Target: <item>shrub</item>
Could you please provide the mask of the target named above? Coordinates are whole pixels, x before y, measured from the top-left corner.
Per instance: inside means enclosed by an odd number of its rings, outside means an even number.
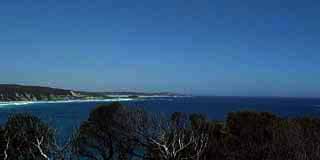
[[[27,114],[17,114],[10,117],[1,132],[3,136],[1,141],[5,142],[2,147],[3,148],[8,160],[31,159],[38,160],[47,158],[51,154],[55,147],[54,130],[47,125],[47,124],[43,122],[38,118],[34,116]]]

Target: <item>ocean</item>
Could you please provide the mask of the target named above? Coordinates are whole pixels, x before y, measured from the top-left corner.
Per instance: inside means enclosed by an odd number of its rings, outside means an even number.
[[[320,99],[314,98],[263,98],[241,97],[188,97],[186,98],[151,98],[144,100],[123,101],[122,104],[129,107],[141,107],[151,112],[158,112],[166,114],[175,112],[198,113],[205,114],[208,118],[218,120],[225,120],[229,112],[242,111],[242,110],[271,112],[282,117],[290,117],[311,116],[315,117],[320,116]],[[81,122],[87,119],[90,111],[99,105],[107,104],[112,102],[76,102],[72,103],[48,103],[13,105],[0,106],[0,123],[4,124],[9,116],[15,113],[19,113],[24,112],[32,114],[39,117],[57,129],[57,132],[59,139],[64,140],[70,135],[75,128],[79,126]]]

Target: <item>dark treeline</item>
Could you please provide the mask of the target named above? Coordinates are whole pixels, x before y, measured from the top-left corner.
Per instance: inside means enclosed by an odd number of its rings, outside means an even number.
[[[320,160],[320,119],[316,118],[298,118],[286,119],[278,117],[270,113],[260,112],[239,112],[229,113],[226,120],[222,122],[210,120],[204,116],[199,114],[194,114],[174,113],[169,116],[164,116],[159,114],[147,112],[143,109],[131,107],[127,108],[118,103],[114,103],[107,106],[99,106],[91,112],[89,118],[70,136],[70,140],[63,146],[57,145],[56,140],[55,130],[42,121],[38,118],[27,114],[18,114],[11,116],[5,124],[0,128],[0,158],[6,160],[40,160],[44,159],[61,160],[67,159],[84,160],[202,160]]]
[[[64,97],[68,97],[66,96],[72,97],[71,90],[68,90],[53,88],[48,87],[32,86],[12,85],[8,84],[0,84],[0,101],[27,101],[48,100],[55,100],[58,96]]]
[[[186,96],[184,95],[175,93],[165,92],[154,93],[134,92],[93,92],[79,91],[75,91],[63,89],[47,87],[37,86],[31,86],[11,84],[0,84],[0,101],[10,102],[11,101],[45,101],[66,100],[75,99],[98,98],[115,98],[108,95],[119,95],[117,96],[126,95],[130,95],[129,98],[137,98],[140,96]]]

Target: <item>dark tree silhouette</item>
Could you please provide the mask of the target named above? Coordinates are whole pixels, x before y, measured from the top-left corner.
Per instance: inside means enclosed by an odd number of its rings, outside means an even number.
[[[80,128],[71,136],[71,142],[60,148],[55,141],[55,131],[38,118],[28,114],[18,114],[10,117],[5,125],[0,128],[0,159],[9,160],[61,160],[74,159],[81,160],[85,159],[92,160],[288,160],[320,160],[320,119],[308,117],[300,118],[280,118],[270,113],[260,112],[251,112],[247,111],[230,113],[226,121],[213,121],[200,114],[188,114],[177,112],[168,116],[155,113],[149,113],[140,108],[134,107],[128,108],[123,106],[119,103],[112,103],[112,104],[95,108],[90,114],[89,118],[81,124]]]
[[[3,159],[12,160],[32,159],[36,160],[49,159],[49,157],[54,148],[54,130],[52,129],[38,118],[28,114],[18,114],[10,117],[1,132],[2,134],[2,142],[6,142],[2,146],[4,155]]]

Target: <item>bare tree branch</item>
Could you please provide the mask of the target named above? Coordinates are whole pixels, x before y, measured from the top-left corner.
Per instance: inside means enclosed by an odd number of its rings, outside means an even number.
[[[4,160],[7,160],[8,156],[7,152],[9,148],[10,140],[10,136],[8,139],[7,137],[6,149],[5,147],[4,154]]]
[[[48,160],[50,160],[48,156],[44,153],[41,147],[42,144],[44,139],[43,136],[42,136],[39,141],[39,138],[36,138],[36,142],[38,142],[33,144],[36,146],[40,153],[42,157]]]

